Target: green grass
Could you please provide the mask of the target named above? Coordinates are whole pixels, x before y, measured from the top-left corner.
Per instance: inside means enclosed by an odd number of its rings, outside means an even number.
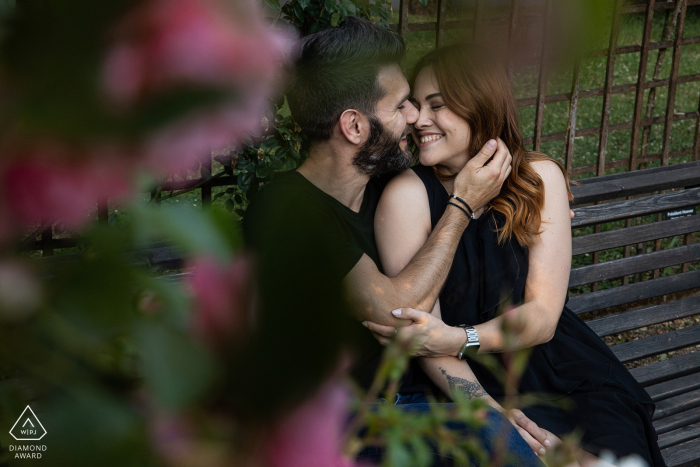
[[[580,90],[603,88],[606,71],[606,57],[593,57],[582,60],[580,83]],[[407,67],[408,71],[425,54],[435,47],[435,32],[410,32],[407,39]],[[603,96],[579,100],[577,116],[577,130],[600,126],[602,114]],[[616,56],[613,80],[614,85],[636,83],[641,52]],[[543,129],[544,134],[566,131],[570,104],[566,101],[545,105]],[[617,46],[641,43],[645,18],[640,14],[622,15]],[[597,160],[599,135],[575,138],[573,167],[595,164]],[[533,97],[537,95],[539,71],[535,66],[518,70],[514,77],[513,87],[517,98]],[[606,161],[612,161],[629,158],[631,146],[631,130],[617,130],[609,133]],[[677,88],[674,112],[696,112],[700,93],[700,82],[680,84]],[[610,124],[632,121],[635,91],[613,95],[611,103]],[[670,150],[693,147],[696,120],[686,120],[673,123],[670,144]],[[682,47],[679,76],[700,73],[700,43]],[[553,94],[570,92],[573,72],[572,67],[551,71],[547,81],[547,94]],[[700,8],[690,7],[685,24],[684,37],[700,36]],[[521,126],[525,137],[534,136],[535,106],[520,107]],[[659,153],[662,149],[664,128],[662,124],[652,126],[647,153]],[[657,88],[653,116],[663,116],[666,112],[668,87]],[[564,140],[543,143],[542,152],[561,160]],[[662,12],[655,15],[652,31],[652,41],[661,40],[664,20]],[[470,37],[471,31],[467,29],[446,31],[446,44]],[[669,49],[666,53],[658,79],[670,78],[673,50]],[[659,51],[650,51],[646,79],[651,81]],[[411,15],[409,22],[435,21],[435,16]],[[607,48],[607,37],[601,37],[597,43],[589,45],[594,49]],[[450,13],[448,20],[469,17],[469,13]],[[673,158],[670,163],[688,162],[692,156]],[[614,173],[627,170],[625,168],[612,168],[605,173]],[[587,178],[596,174],[584,173],[571,178]],[[646,167],[660,165],[656,162],[650,163]],[[650,90],[645,92],[645,105]]]

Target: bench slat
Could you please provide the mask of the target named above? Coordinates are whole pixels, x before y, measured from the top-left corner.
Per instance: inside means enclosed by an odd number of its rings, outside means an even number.
[[[685,328],[617,345],[611,347],[612,351],[623,363],[660,354],[700,343],[700,326],[692,326]]]
[[[700,439],[695,439],[671,447],[661,451],[668,467],[688,467],[697,466],[700,459]]]
[[[653,420],[659,420],[688,410],[700,406],[700,390],[695,390],[679,395],[675,396],[660,402],[656,403],[656,410],[653,417]]]
[[[660,323],[690,316],[700,313],[700,296],[666,303],[659,305],[632,311],[629,311],[615,315],[588,321],[587,324],[592,329],[601,337],[636,329],[646,326]]]
[[[571,270],[569,282],[569,287],[573,287],[600,281],[622,277],[628,275],[662,268],[688,262],[700,260],[700,242],[690,245],[682,246],[615,260],[579,267]]]
[[[571,186],[574,202],[577,205],[599,201],[625,197],[646,193],[696,185],[700,184],[700,166],[695,162],[686,167],[671,166],[672,170],[661,171],[649,170],[633,172],[631,176],[612,179],[604,179],[600,177],[593,178],[594,182],[578,186]]]
[[[620,201],[599,205],[588,206],[574,209],[576,216],[570,221],[573,228],[581,227],[646,215],[668,210],[681,208],[700,204],[700,187],[678,191]]]
[[[690,162],[644,169],[633,171],[629,171],[606,175],[593,177],[577,180],[582,186],[595,184],[601,182],[608,182],[616,180],[623,180],[652,173],[660,174],[671,171],[680,170],[693,170],[696,168],[700,168],[700,161],[694,161]]]
[[[630,373],[641,385],[646,387],[698,372],[700,372],[700,352],[696,352],[653,363],[636,368],[630,369]]]
[[[593,234],[579,236],[572,239],[572,256],[624,246],[642,242],[700,231],[700,214],[676,219],[657,222]]]
[[[653,386],[649,386],[646,390],[649,395],[654,402],[658,402],[676,396],[700,389],[700,373],[693,373],[695,374],[680,377],[664,383],[656,384]]]
[[[655,402],[664,400],[677,395],[686,393],[700,388],[700,373],[695,373],[652,386],[646,388],[646,391]]]
[[[579,314],[633,302],[671,293],[679,292],[700,286],[700,270],[696,270],[632,284],[574,296],[570,298],[567,305],[574,313]]]
[[[664,449],[689,440],[700,438],[700,423],[696,423],[659,435],[658,442],[660,448]]]
[[[654,422],[654,426],[658,434],[666,433],[681,427],[700,422],[700,406],[669,417],[663,418]]]

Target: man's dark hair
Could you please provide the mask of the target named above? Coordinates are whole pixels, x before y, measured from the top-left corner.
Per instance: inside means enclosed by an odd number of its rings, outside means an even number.
[[[291,80],[287,95],[291,112],[300,127],[312,141],[329,140],[341,114],[348,109],[355,109],[367,115],[374,115],[378,101],[386,95],[386,90],[382,88],[377,79],[380,67],[401,62],[406,51],[403,39],[391,30],[356,17],[347,17],[339,27],[327,29],[307,36],[300,41],[298,55],[293,67]]]

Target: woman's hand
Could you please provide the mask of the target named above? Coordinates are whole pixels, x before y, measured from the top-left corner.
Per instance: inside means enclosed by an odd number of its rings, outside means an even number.
[[[507,410],[490,397],[485,399],[486,403],[503,414],[511,423],[536,454],[541,455],[546,455],[546,448],[549,448],[553,442],[560,441],[555,435],[542,428],[528,418],[521,410],[515,409]]]
[[[397,329],[389,326],[385,326],[367,321],[361,323],[370,330],[381,344],[387,346],[395,337],[405,341],[413,341],[413,355],[433,357],[456,356],[466,340],[466,335],[464,330],[446,325],[441,319],[429,313],[409,308],[402,308],[391,312],[395,317],[412,321],[409,325]]]
[[[536,454],[541,455],[546,454],[546,448],[551,447],[550,434],[548,431],[541,428],[527,417],[521,410],[515,409],[507,410],[500,406],[495,408],[501,412],[513,425],[521,436],[530,446]],[[556,438],[553,434],[551,438]]]

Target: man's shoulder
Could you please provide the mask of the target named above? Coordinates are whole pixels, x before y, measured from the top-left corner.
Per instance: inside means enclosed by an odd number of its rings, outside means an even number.
[[[318,205],[319,196],[316,188],[304,179],[302,175],[295,171],[290,171],[280,175],[262,188],[252,198],[246,212],[248,217],[252,215],[256,216],[279,215],[296,213],[306,211],[309,207]]]
[[[282,174],[262,188],[251,200],[243,219],[243,229],[246,239],[251,242],[254,237],[270,234],[279,235],[282,230],[289,236],[298,231],[300,235],[313,229],[319,229],[325,219],[326,207],[322,197],[318,192],[319,190],[295,171],[291,171]]]

